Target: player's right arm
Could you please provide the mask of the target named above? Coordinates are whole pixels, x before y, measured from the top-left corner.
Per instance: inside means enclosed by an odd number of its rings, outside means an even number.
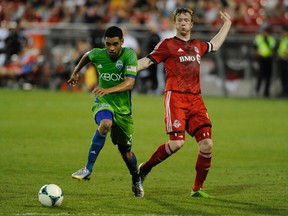
[[[145,57],[143,58],[138,60],[138,71],[139,71],[143,70],[147,68],[153,64],[155,63],[149,58]]]
[[[165,59],[169,58],[170,54],[170,52],[167,45],[168,41],[167,39],[160,41],[155,47],[153,51],[145,57],[141,59],[138,60],[138,71],[144,70],[153,64],[157,64],[161,62],[165,61]]]
[[[79,79],[79,73],[83,67],[89,63],[90,61],[89,56],[88,58],[89,52],[86,52],[82,57],[78,63],[75,67],[72,74],[71,75],[69,81],[68,79],[68,84],[74,86],[76,85]]]

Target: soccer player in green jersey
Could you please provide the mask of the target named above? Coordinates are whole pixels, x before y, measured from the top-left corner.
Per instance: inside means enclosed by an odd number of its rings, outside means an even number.
[[[131,90],[133,89],[137,72],[137,58],[136,54],[132,49],[122,47],[124,40],[122,30],[115,26],[111,26],[104,32],[105,48],[95,48],[84,54],[79,62],[76,66],[68,82],[72,86],[76,85],[79,79],[79,72],[85,65],[91,62],[96,66],[98,78],[98,86],[94,88],[93,93],[96,97],[92,110],[94,114],[94,119],[98,127],[92,139],[90,149],[88,155],[88,161],[85,167],[72,174],[72,177],[79,180],[89,180],[95,162],[99,153],[104,145],[109,130],[113,144],[118,145],[118,149],[132,176],[132,191],[136,197],[144,197],[144,192],[138,172],[136,155],[131,151],[133,132],[133,123],[131,105]]]

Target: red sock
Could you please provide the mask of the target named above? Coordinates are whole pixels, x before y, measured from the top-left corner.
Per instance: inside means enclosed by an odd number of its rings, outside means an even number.
[[[193,191],[197,191],[204,186],[203,185],[203,184],[207,176],[209,169],[211,165],[212,153],[206,153],[200,152],[198,153],[198,157],[197,159],[195,168],[196,170],[196,176],[193,188]]]
[[[168,143],[167,143],[160,145],[156,151],[153,154],[150,158],[146,163],[142,165],[141,169],[144,173],[148,174],[154,166],[155,166],[163,161],[167,158],[173,153]]]

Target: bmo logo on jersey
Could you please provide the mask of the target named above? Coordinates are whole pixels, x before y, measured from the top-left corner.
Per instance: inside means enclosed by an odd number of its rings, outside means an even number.
[[[187,62],[191,61],[192,62],[197,61],[200,65],[200,62],[201,58],[199,54],[196,54],[196,56],[179,56],[179,61],[182,62]]]

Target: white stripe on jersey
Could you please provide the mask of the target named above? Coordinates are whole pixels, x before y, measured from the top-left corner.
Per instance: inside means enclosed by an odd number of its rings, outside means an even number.
[[[170,100],[172,91],[167,91],[165,99],[165,105],[166,121],[166,126],[167,132],[171,132],[172,130],[172,123],[171,119],[170,106]]]

